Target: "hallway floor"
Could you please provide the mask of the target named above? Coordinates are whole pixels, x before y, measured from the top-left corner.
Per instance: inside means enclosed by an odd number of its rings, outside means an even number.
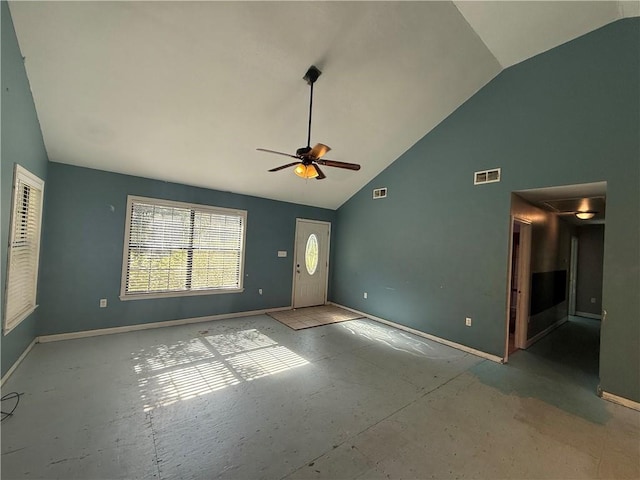
[[[14,416],[2,423],[2,478],[77,478],[187,479],[412,478],[640,478],[640,413],[597,398],[592,367],[576,367],[566,349],[559,359],[555,337],[567,334],[565,325],[527,351],[516,352],[507,365],[500,365],[368,320],[360,319],[296,332],[264,315],[36,345],[2,390],[24,392]]]

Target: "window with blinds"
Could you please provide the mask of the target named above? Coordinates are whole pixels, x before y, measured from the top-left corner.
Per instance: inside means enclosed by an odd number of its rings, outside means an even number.
[[[44,182],[39,178],[20,166],[16,164],[14,175],[14,183],[7,270],[4,334],[8,333],[35,310],[36,304],[37,284]]]
[[[128,200],[121,294],[121,300],[183,295],[241,292],[242,288],[245,234],[247,211],[235,210],[163,200],[129,196]]]

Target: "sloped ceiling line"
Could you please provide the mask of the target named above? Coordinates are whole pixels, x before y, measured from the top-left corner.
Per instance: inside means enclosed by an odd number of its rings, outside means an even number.
[[[28,75],[48,154],[51,161],[291,202],[336,209],[491,80],[503,69],[628,14],[640,14],[630,2],[145,2],[34,2],[10,1],[9,5]],[[323,74],[314,93],[313,141],[331,145],[331,158],[363,165],[359,172],[326,168],[327,180],[304,182],[289,171],[267,173],[279,159],[255,151],[256,146],[293,153],[305,139],[308,90],[302,78],[308,66],[321,59]]]

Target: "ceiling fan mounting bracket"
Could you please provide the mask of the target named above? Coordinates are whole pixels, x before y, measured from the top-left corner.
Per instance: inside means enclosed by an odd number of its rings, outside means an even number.
[[[303,78],[309,85],[311,85],[316,82],[318,78],[321,74],[322,73],[316,66],[312,65],[307,71]]]

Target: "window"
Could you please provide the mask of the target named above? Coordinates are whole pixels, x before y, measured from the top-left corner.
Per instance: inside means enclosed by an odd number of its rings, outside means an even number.
[[[14,177],[13,198],[9,241],[8,256],[4,334],[8,333],[35,310],[36,304],[37,283],[44,182],[16,163]]]
[[[318,264],[318,241],[316,236],[313,232],[308,238],[306,245],[305,254],[305,264],[308,274],[312,276],[316,271]]]
[[[187,295],[242,292],[245,233],[247,211],[235,210],[163,200],[128,196],[121,293],[121,300]]]

